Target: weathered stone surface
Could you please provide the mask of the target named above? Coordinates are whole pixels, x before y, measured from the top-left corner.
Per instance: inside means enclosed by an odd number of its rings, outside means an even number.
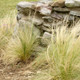
[[[47,4],[52,2],[54,0],[41,0],[39,1]]]
[[[43,22],[43,20],[39,18],[33,18],[32,21],[33,24],[37,26],[41,25]]]
[[[25,29],[25,27],[29,27],[32,28],[33,27],[34,34],[38,34],[36,35],[40,36],[41,32],[38,28],[33,25],[32,22],[27,21],[27,22],[24,20],[19,20],[18,24],[19,22],[19,27],[22,27],[20,28]]]
[[[51,0],[39,0],[41,1],[33,2],[22,2],[18,3],[17,7],[18,13],[17,19],[18,21],[19,26],[24,28],[24,24],[29,25],[30,28],[33,24],[34,28],[34,32],[38,32],[36,33],[39,34],[40,38],[42,34],[43,35],[42,38],[41,42],[44,44],[47,44],[49,41],[47,43],[46,39],[48,38],[50,39],[51,37],[52,29],[56,29],[57,27],[61,27],[62,25],[66,26],[64,25],[68,25],[70,28],[72,24],[73,26],[73,21],[75,21],[74,24],[80,20],[80,7],[79,9],[80,5],[80,0],[66,0],[66,2],[63,0],[58,0],[55,2]],[[75,4],[76,2],[76,6]],[[66,3],[66,7],[65,5]]]
[[[67,8],[56,7],[52,9],[55,11],[60,12],[67,12],[71,11]]]
[[[75,2],[77,5],[78,3],[80,7],[80,0],[75,0]]]
[[[80,0],[66,0],[65,3],[66,6],[69,7],[80,7]]]
[[[46,31],[43,35],[42,40],[41,38],[41,43],[46,46],[47,45],[50,43],[51,39],[51,34],[47,32]]]
[[[39,2],[36,4],[36,8],[38,8],[38,9],[45,6],[45,7],[49,5],[46,4],[41,2]]]
[[[25,16],[21,13],[18,13],[17,16],[17,21],[18,21],[24,17]]]
[[[47,7],[42,7],[39,12],[41,13],[39,14],[46,15],[50,15],[52,10],[51,8]]]
[[[24,15],[29,15],[34,13],[34,11],[36,3],[32,2],[27,2],[23,1],[19,3],[18,2],[17,7],[18,13],[21,13],[19,14],[24,13]]]
[[[17,6],[18,10],[20,8],[26,9],[26,8],[30,9],[34,8],[36,4],[32,2],[29,2],[23,1],[17,4]]]
[[[46,16],[42,17],[43,20],[47,22],[52,23],[53,22],[53,18],[50,16]]]
[[[40,2],[39,1],[36,5],[36,11],[40,12],[40,14],[45,15],[50,15],[52,10],[52,7],[47,4]]]
[[[51,15],[51,17],[56,19],[60,20],[64,18],[63,15],[64,14],[58,14],[60,13],[53,12]]]
[[[69,16],[69,20],[70,22],[74,21],[75,17],[72,15]]]
[[[39,38],[41,34],[40,28],[39,30],[37,27],[33,26],[33,30],[35,35],[36,33],[38,38]]]
[[[66,6],[69,7],[74,7],[74,0],[66,0],[65,3]]]
[[[80,11],[70,11],[70,15],[79,16],[80,16]]]
[[[42,25],[44,26],[41,27],[44,32],[50,32],[51,34],[52,30],[53,29],[49,28],[50,27],[52,26],[48,26],[49,27]]]
[[[65,7],[65,1],[63,0],[59,0],[50,4],[52,7]]]
[[[45,23],[44,21],[43,26],[45,26],[47,28],[51,28],[52,26],[53,25],[49,23]]]

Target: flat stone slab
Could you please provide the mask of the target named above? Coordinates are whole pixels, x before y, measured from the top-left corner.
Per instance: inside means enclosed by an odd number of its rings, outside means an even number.
[[[42,7],[44,8],[41,8],[39,12],[41,13],[39,14],[46,15],[50,15],[52,10],[46,7]]]
[[[35,7],[36,3],[32,2],[31,2],[21,1],[23,2],[19,2],[17,5],[17,8],[24,8],[22,9],[26,8],[24,9],[29,8],[30,9],[31,7],[31,9]]]
[[[80,16],[80,11],[70,11],[70,15],[79,16]]]
[[[47,4],[48,4],[54,1],[52,0],[41,0],[39,1]]]
[[[66,8],[56,7],[52,9],[55,11],[60,12],[70,12],[70,9]]]
[[[64,19],[63,14],[59,14],[55,12],[51,14],[51,17],[59,20]]]
[[[80,0],[65,0],[65,5],[68,7],[80,7]]]
[[[55,2],[50,3],[52,4],[49,4],[53,7],[64,7],[65,5],[65,1],[63,0],[59,0]]]

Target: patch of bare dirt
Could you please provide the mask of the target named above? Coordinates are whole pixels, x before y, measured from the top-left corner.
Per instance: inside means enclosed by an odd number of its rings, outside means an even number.
[[[31,80],[32,77],[35,73],[35,71],[31,71],[33,70],[27,68],[27,63],[23,64],[24,63],[20,63],[16,65],[9,65],[7,66],[3,64],[1,60],[0,61],[0,80]]]

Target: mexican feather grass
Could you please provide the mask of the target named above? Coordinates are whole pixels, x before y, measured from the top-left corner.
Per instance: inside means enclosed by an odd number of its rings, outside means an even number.
[[[34,49],[37,45],[36,41],[37,43],[37,34],[38,33],[34,34],[33,29],[34,28],[26,25],[25,24],[25,28],[24,29],[20,27],[18,30],[18,31],[15,36],[14,35],[10,41],[9,39],[9,42],[5,51],[4,52],[4,62],[9,63],[9,64],[12,63],[17,63],[18,60],[24,62],[29,59],[32,54],[34,53]]]
[[[39,73],[38,73],[34,76],[32,80],[47,80],[45,79],[50,80],[80,80],[80,36],[78,35],[80,30],[79,24],[78,23],[76,27],[75,25],[75,27],[70,30],[72,31],[67,30],[66,26],[64,26],[60,28],[56,29],[56,34],[55,38],[56,42],[53,41],[53,34],[54,36],[53,32],[52,35],[51,42],[47,48],[47,50],[44,54],[42,52],[41,58],[43,54],[44,59],[43,62],[41,59],[41,65],[42,63],[46,64],[44,62],[46,59],[47,65],[41,67],[44,67],[48,65],[47,70],[46,68]],[[39,64],[40,67],[40,60],[38,64]],[[38,60],[38,56],[37,59],[34,60]],[[39,57],[40,59],[40,54]],[[37,62],[36,63],[37,65]]]

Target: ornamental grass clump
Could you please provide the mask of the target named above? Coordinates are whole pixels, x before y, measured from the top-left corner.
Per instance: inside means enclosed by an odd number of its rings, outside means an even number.
[[[53,33],[52,35],[51,42],[47,48],[47,50],[44,54],[46,55],[43,55],[45,60],[46,60],[47,64],[45,66],[41,66],[44,67],[48,65],[47,70],[46,68],[40,72],[35,75],[32,80],[47,80],[45,79],[50,80],[80,80],[80,38],[79,33],[80,29],[79,25],[80,27],[79,23],[77,26],[71,29],[71,31],[67,30],[68,29],[64,27],[66,26],[64,26],[60,28],[56,29],[56,33],[55,40],[56,42],[53,41]],[[43,60],[42,62],[45,64]],[[40,59],[40,56],[39,57]],[[37,65],[37,62],[36,63]]]
[[[3,48],[4,50],[6,46],[12,35],[14,26],[15,26],[16,22],[16,18],[15,11],[13,11],[10,13],[11,14],[4,17],[5,18],[0,19],[0,52]],[[14,14],[13,15],[13,16],[10,15]]]
[[[80,30],[80,28],[78,27],[74,28],[73,28],[71,32],[68,32],[66,29],[66,28],[57,29],[56,31],[56,35],[55,39],[56,37],[56,41],[54,44],[53,40],[52,40],[50,45],[48,46],[46,54],[47,60],[50,66],[51,67],[49,67],[51,71],[51,75],[53,75],[55,80],[79,80],[80,78],[80,36],[78,37],[76,37],[77,35],[78,30]]]
[[[5,61],[8,65],[8,63],[11,64],[15,62],[16,64],[18,60],[19,61],[24,62],[29,59],[34,52],[34,49],[37,45],[36,41],[37,43],[37,33],[34,33],[33,31],[33,27],[28,26],[24,25],[26,26],[24,28],[20,27],[19,28],[16,34],[16,36],[15,34],[9,42],[5,51],[4,52],[4,63]]]

